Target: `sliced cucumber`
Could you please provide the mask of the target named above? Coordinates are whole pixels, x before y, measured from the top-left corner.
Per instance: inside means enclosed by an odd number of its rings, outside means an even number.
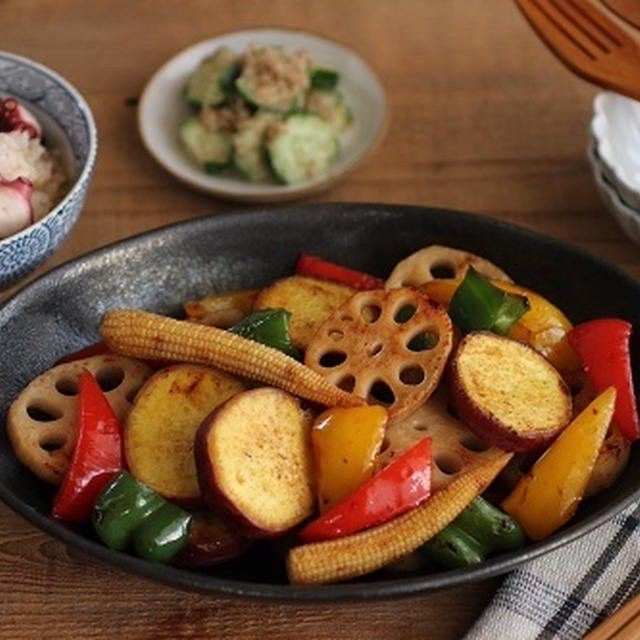
[[[322,89],[313,89],[308,93],[305,107],[307,111],[318,115],[326,120],[334,127],[337,132],[340,132],[347,128],[353,121],[353,116],[351,111],[345,102],[341,94],[335,91],[329,91]]]
[[[209,173],[217,173],[230,166],[232,157],[232,134],[228,132],[208,130],[202,123],[197,116],[193,116],[182,123],[179,129],[179,137],[186,148],[197,162]]]
[[[310,85],[307,59],[299,54],[289,52],[277,46],[267,46],[251,48],[245,55],[242,72],[235,81],[235,87],[242,97],[248,102],[259,108],[280,113],[286,113],[297,110],[303,107],[306,93]]]
[[[277,178],[284,183],[289,184],[297,183],[317,177],[326,171],[336,159],[339,153],[339,141],[334,129],[326,120],[314,114],[308,113],[300,113],[287,117],[282,126],[267,142],[266,146],[272,168]]]
[[[221,47],[201,62],[189,79],[186,89],[186,97],[189,102],[197,107],[208,106],[216,106],[222,104],[226,99],[240,68],[234,53],[229,47]]]
[[[264,144],[265,140],[265,132],[268,126],[280,118],[276,114],[262,110],[255,113],[252,117],[241,124],[233,140],[233,160],[235,165],[246,178],[252,182],[264,182],[272,180],[273,176]]]
[[[333,69],[318,67],[310,69],[310,81],[312,89],[334,90],[339,82],[339,72]]]

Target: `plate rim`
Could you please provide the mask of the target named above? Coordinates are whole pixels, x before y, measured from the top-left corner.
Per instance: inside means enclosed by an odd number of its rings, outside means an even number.
[[[136,125],[138,136],[147,152],[157,164],[177,180],[200,192],[233,201],[252,203],[273,203],[284,202],[316,194],[327,189],[345,178],[375,152],[380,146],[390,127],[391,111],[388,93],[377,69],[355,50],[334,38],[310,30],[291,27],[265,25],[223,32],[188,45],[164,61],[152,74],[144,84],[136,112]],[[309,37],[346,51],[366,69],[375,83],[375,87],[380,99],[381,121],[370,142],[351,161],[339,167],[340,163],[318,178],[296,185],[285,185],[271,184],[264,190],[245,191],[240,181],[235,181],[228,186],[207,185],[204,180],[198,180],[195,174],[178,172],[156,148],[150,141],[146,131],[143,113],[148,107],[150,90],[170,65],[178,58],[205,45],[214,45],[220,39],[254,33],[258,34],[270,32]]]
[[[0,497],[11,509],[37,528],[72,547],[77,547],[92,557],[133,574],[178,588],[215,595],[220,594],[269,600],[329,602],[355,600],[371,600],[401,596],[413,596],[482,580],[505,573],[580,538],[619,513],[640,497],[640,485],[625,498],[604,507],[544,541],[532,544],[520,550],[493,558],[475,567],[414,576],[350,583],[307,586],[253,582],[218,577],[189,570],[153,564],[125,553],[115,552],[33,508],[0,483]],[[239,218],[251,223],[252,218],[277,217],[280,211],[299,208],[325,210],[334,208],[382,210],[389,214],[402,216],[405,210],[430,214],[451,215],[462,221],[472,219],[491,229],[501,229],[541,242],[551,243],[568,252],[604,266],[633,287],[640,286],[637,280],[624,272],[620,267],[582,248],[510,222],[466,211],[433,206],[356,202],[352,203],[325,202],[312,204],[232,210],[164,225],[108,244],[68,260],[26,284],[0,304],[0,321],[23,296],[35,295],[51,281],[56,281],[74,269],[83,274],[84,268],[107,257],[114,251],[125,250],[144,242],[155,244],[155,240],[170,235],[175,228],[183,228],[194,233],[203,226],[224,226]]]

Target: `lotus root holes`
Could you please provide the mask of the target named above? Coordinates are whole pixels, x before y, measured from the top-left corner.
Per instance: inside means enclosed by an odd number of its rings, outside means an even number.
[[[437,454],[434,458],[434,462],[441,472],[447,475],[452,475],[457,473],[462,469],[463,465],[459,458],[451,453],[446,452]]]
[[[424,330],[426,331],[421,331],[409,338],[406,343],[406,348],[411,351],[416,352],[424,351],[433,349],[439,343],[439,335],[436,331],[432,331]]]
[[[416,306],[412,304],[403,304],[394,315],[393,318],[396,323],[400,324],[408,322],[415,314],[417,310]]]
[[[382,309],[379,304],[371,302],[363,305],[360,312],[362,320],[366,323],[372,324],[377,321],[380,317],[382,313]]]
[[[326,352],[320,356],[319,361],[320,366],[327,368],[332,368],[344,363],[347,357],[346,353],[342,351],[335,350],[331,350]]]
[[[457,274],[455,266],[452,262],[444,261],[435,261],[431,266],[429,270],[431,275],[435,279],[444,279],[455,278]]]
[[[65,446],[67,441],[65,436],[60,435],[58,436],[50,436],[42,439],[39,443],[39,445],[44,451],[51,452],[57,451],[61,449]]]
[[[424,369],[418,365],[409,365],[402,368],[399,374],[399,380],[404,384],[413,386],[421,384],[425,379],[426,377]]]
[[[60,419],[64,413],[59,408],[54,406],[49,403],[36,401],[28,405],[26,411],[31,419],[37,422],[51,422]]]
[[[478,453],[488,450],[490,445],[484,441],[478,438],[472,434],[466,434],[458,440],[461,446],[470,451]]]
[[[339,388],[349,393],[352,393],[355,387],[355,377],[352,375],[346,375],[337,382],[336,385]]]
[[[62,395],[67,396],[73,396],[77,395],[78,391],[77,380],[69,377],[64,376],[55,381],[55,387],[58,392]]]
[[[368,395],[370,404],[380,404],[384,406],[391,406],[395,401],[395,395],[391,387],[385,382],[377,379],[371,387]]]
[[[123,368],[117,364],[109,363],[99,368],[95,375],[96,380],[104,393],[115,389],[123,382],[125,374]]]

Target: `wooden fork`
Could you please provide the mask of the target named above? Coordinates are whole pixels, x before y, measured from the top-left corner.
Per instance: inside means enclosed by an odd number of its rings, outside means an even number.
[[[598,10],[587,0],[516,0],[520,9],[539,36],[558,58],[575,73],[591,82],[640,101],[640,44],[621,27]]]

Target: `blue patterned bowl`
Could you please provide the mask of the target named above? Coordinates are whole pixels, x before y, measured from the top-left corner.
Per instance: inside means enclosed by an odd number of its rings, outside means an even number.
[[[0,290],[6,288],[33,270],[55,251],[67,235],[78,217],[84,203],[97,152],[97,133],[95,123],[89,107],[77,90],[55,72],[31,60],[5,52],[0,51],[0,94],[13,96],[34,112],[42,125],[47,146],[57,149],[68,176],[69,190],[62,200],[42,219],[20,232],[0,241]]]

